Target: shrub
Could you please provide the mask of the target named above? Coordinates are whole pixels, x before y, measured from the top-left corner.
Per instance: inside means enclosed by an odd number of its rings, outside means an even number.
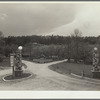
[[[3,60],[3,56],[4,55],[0,54],[0,62],[4,61]]]
[[[85,60],[85,64],[89,64],[88,65],[92,64],[92,59],[89,57],[88,56]]]

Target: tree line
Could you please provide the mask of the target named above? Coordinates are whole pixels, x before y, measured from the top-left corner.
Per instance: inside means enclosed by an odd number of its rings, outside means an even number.
[[[14,45],[18,44],[16,45],[22,45],[23,46],[28,43],[32,43],[36,42],[36,43],[48,45],[53,44],[65,44],[71,40],[72,38],[72,36],[62,36],[56,35],[58,36],[53,35],[49,36],[43,36],[39,35],[41,36],[33,35],[31,36],[16,36],[18,37],[14,36],[9,36],[4,38],[4,40],[6,44],[7,45],[16,44]],[[88,42],[90,44],[96,44],[97,40],[99,37],[100,36],[96,37],[92,37],[94,36],[90,37],[80,37],[80,40],[85,42],[86,44]]]
[[[30,59],[39,58],[40,58],[44,55],[46,59],[50,58],[55,59],[68,59],[68,62],[71,62],[72,58],[76,63],[82,62],[81,61],[86,64],[91,64],[92,62],[92,51],[95,46],[99,48],[100,50],[100,36],[96,37],[92,36],[88,37],[83,37],[81,32],[77,29],[75,29],[73,33],[69,36],[61,36],[57,35],[57,36],[52,35],[50,36],[41,36],[36,35],[28,36],[12,36],[4,37],[2,32],[0,32],[0,59],[2,59],[5,55],[5,57],[9,57],[10,53],[16,52],[17,49],[19,45],[23,46],[23,52],[22,50],[23,57],[30,57]]]

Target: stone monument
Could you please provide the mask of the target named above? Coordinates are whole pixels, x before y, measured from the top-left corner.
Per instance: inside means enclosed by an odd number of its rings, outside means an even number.
[[[93,66],[91,72],[92,70],[93,78],[100,78],[100,72],[99,61],[99,57],[98,48],[96,46],[93,51]]]
[[[21,77],[22,75],[23,70],[22,69],[22,54],[21,53],[23,48],[21,47],[23,46],[19,46],[18,48],[18,52],[15,54],[11,54],[10,57],[10,61],[12,69],[13,69],[12,72],[13,77]]]

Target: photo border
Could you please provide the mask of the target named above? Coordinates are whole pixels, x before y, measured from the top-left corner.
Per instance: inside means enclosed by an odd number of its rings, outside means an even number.
[[[54,99],[61,100],[65,100],[63,99],[72,100],[76,100],[74,99],[78,100],[77,99],[81,100],[92,99],[90,100],[100,99],[100,91],[0,91],[0,99],[3,100],[12,100],[10,99],[15,100],[19,100],[19,99],[23,100],[21,99],[27,100],[31,100],[36,99],[41,100],[41,99],[45,100],[43,99],[50,100],[54,100],[52,99],[56,100]],[[28,0],[30,1],[24,0],[9,0],[11,1],[7,0],[0,0],[0,4],[2,2],[10,2],[8,3],[13,2],[49,2],[47,3],[52,2],[81,2],[81,3],[85,1],[85,2],[89,2],[93,1],[92,2],[94,3],[98,1],[99,1],[100,4],[100,1],[98,0],[92,0],[90,1],[90,0],[76,0],[78,1],[74,0],[69,0],[71,1],[67,0],[61,0],[63,1],[59,0],[42,0],[44,1],[40,0]],[[6,93],[6,97],[5,95]]]

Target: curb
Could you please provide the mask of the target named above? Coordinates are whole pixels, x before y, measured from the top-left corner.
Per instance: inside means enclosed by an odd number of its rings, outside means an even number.
[[[27,79],[33,76],[30,72],[31,75],[27,77],[18,79],[8,80],[5,79],[6,76],[10,75],[12,74],[6,74],[8,75],[3,76],[2,80],[6,82],[14,81],[18,80],[18,81],[23,79]]]
[[[72,73],[70,74],[73,76],[75,76],[79,78],[82,78],[82,76]]]
[[[88,83],[94,83],[99,84],[100,86],[100,80],[99,79],[95,79],[86,77],[83,77],[79,75],[72,73],[71,74],[71,75],[79,78],[84,79],[88,81],[90,82]],[[95,83],[97,82],[99,82],[99,83]]]

